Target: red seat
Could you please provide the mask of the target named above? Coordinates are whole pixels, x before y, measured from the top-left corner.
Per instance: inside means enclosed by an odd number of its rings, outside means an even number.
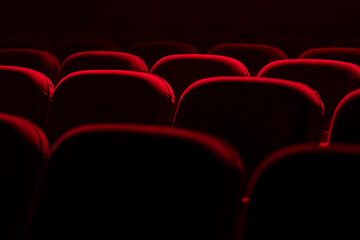
[[[148,69],[144,61],[140,58],[134,55],[127,53],[111,51],[85,51],[83,52],[75,53],[71,55],[62,63],[57,81],[57,82],[67,75],[73,72],[84,70],[99,70],[103,69],[124,70],[143,72],[148,72]]]
[[[77,39],[67,39],[60,42],[56,45],[55,50],[55,54],[61,63],[69,56],[74,53],[85,51],[120,51],[120,48],[114,43],[110,41],[100,39],[84,38],[81,38]]]
[[[291,147],[281,150],[267,159],[256,171],[252,177],[243,200],[245,209],[239,228],[240,232],[237,238],[242,240],[257,239],[277,239],[281,240],[296,239],[350,239],[359,237],[357,217],[360,213],[359,203],[360,199],[357,190],[360,186],[360,176],[358,172],[360,165],[360,149],[358,145],[339,145],[326,148],[313,145]]]
[[[25,222],[26,216],[30,206],[32,195],[36,188],[37,177],[43,166],[48,159],[50,152],[46,137],[39,127],[27,120],[22,118],[6,114],[0,112],[0,154],[1,158],[0,165],[0,188],[1,192],[0,203],[0,238],[5,240],[20,239],[20,235]]]
[[[22,117],[32,121],[39,126],[43,126],[44,120],[48,105],[54,90],[51,81],[43,74],[34,70],[26,68],[13,66],[0,66],[0,112],[6,113]]]
[[[248,70],[251,76],[256,76],[261,69],[267,64],[274,61],[278,60],[287,59],[286,55],[283,51],[278,48],[272,46],[260,44],[255,44],[233,43],[229,43],[227,44],[222,44],[215,46],[208,51],[208,54],[212,54],[225,56],[233,58],[238,60],[243,63]]]
[[[48,52],[39,50],[29,49],[2,49],[0,52],[0,65],[16,66],[28,68],[38,71],[42,73],[53,82],[54,82],[56,78],[59,71],[60,67],[59,63],[56,57],[52,54]]]
[[[274,151],[288,145],[305,142],[315,142],[319,140],[323,113],[322,103],[316,92],[304,84],[282,80],[250,77],[216,77],[201,80],[189,86],[181,97],[179,102],[174,121],[174,126],[204,131],[209,133],[216,134],[228,140],[236,148],[243,158],[249,173],[268,155]]]
[[[245,66],[239,61],[229,57],[206,54],[179,54],[165,57],[156,62],[150,72],[160,76],[166,80],[172,87],[174,91],[176,99],[178,100],[185,89],[192,83],[203,78],[219,76],[248,76],[249,74]]]
[[[290,35],[266,35],[268,36],[263,36],[256,39],[255,42],[256,43],[264,44],[274,46],[279,48],[284,51],[289,58],[298,58],[299,55],[303,52],[309,49],[321,47],[321,43],[316,40],[312,38],[304,36]]]
[[[348,62],[356,64],[360,66],[360,48],[355,48],[335,47],[329,47],[325,48],[320,48],[310,49],[302,53],[299,57],[301,59],[324,59],[341,61]]]
[[[50,104],[44,129],[48,137],[51,144],[61,135],[71,128],[88,123],[116,122],[125,123],[168,125],[171,123],[174,110],[174,96],[171,88],[168,83],[159,77],[150,74],[131,71],[115,70],[89,70],[72,73],[66,76],[57,86]]]
[[[237,224],[236,218],[245,181],[245,172],[241,159],[235,150],[224,140],[191,131],[155,126],[111,124],[98,124],[79,127],[68,132],[54,145],[50,161],[47,167],[40,195],[40,200],[31,225],[27,229],[26,234],[28,240],[35,239],[39,240],[48,239],[58,240],[66,238],[70,235],[74,238],[121,239],[141,239],[145,238],[156,239],[185,239],[191,236],[196,239],[207,239],[228,240],[233,239],[233,231]]]
[[[141,42],[133,45],[126,51],[132,54],[136,55],[143,59],[147,65],[150,70],[155,63],[155,62],[164,57],[169,55],[180,54],[194,54],[198,53],[197,49],[191,45],[185,43],[173,41],[147,41],[145,42]]]
[[[330,60],[308,59],[291,59],[287,60],[281,60],[268,64],[262,69],[258,75],[260,77],[280,78],[297,82],[305,83],[318,92],[324,103],[325,109],[325,116],[324,131],[327,131],[334,111],[337,105],[344,96],[351,91],[360,87],[360,70],[358,66],[354,64],[343,62]]]

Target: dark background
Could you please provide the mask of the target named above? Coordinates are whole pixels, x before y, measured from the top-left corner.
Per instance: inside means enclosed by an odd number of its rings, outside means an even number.
[[[324,38],[340,36],[357,36],[359,31],[359,22],[360,2],[352,0],[333,1],[313,1],[309,0],[299,1],[279,0],[267,1],[253,0],[249,1],[237,0],[223,0],[219,1],[199,0],[184,0],[180,1],[158,0],[118,1],[114,0],[11,0],[3,3],[0,12],[1,22],[0,31],[3,36],[24,31],[44,31],[59,35],[69,32],[78,31],[99,31],[116,34],[131,30],[180,31],[205,32],[233,31],[241,35],[253,36],[271,33],[298,34],[317,36]]]

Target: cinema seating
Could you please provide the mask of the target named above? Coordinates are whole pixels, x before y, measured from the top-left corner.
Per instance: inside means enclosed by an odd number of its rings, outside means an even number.
[[[270,63],[263,68],[258,75],[260,77],[265,77],[285,79],[306,84],[318,92],[324,103],[325,109],[325,114],[324,131],[328,130],[332,116],[336,107],[340,101],[347,93],[360,87],[360,70],[358,66],[354,64],[343,62],[330,60],[310,59],[291,59],[287,60],[281,60]]]
[[[172,41],[147,41],[145,42],[141,42],[133,45],[126,51],[137,56],[138,56],[144,60],[150,70],[155,63],[155,62],[164,57],[169,55],[180,54],[195,54],[199,51],[194,47],[192,45],[180,42]]]
[[[341,239],[357,238],[359,234],[356,218],[360,212],[358,191],[360,181],[358,171],[360,164],[360,147],[356,145],[337,145],[327,148],[309,145],[291,147],[280,151],[268,158],[256,171],[250,181],[244,199],[244,210],[239,230],[239,239],[243,240],[254,239],[277,239],[282,240],[294,238],[299,239],[309,238],[316,239],[343,238]]]
[[[253,42],[257,43],[274,46],[279,48],[284,51],[287,56],[292,59],[298,58],[299,55],[303,52],[309,49],[322,47],[321,43],[314,39],[310,37],[293,35],[265,35],[260,37],[259,37]]]
[[[167,82],[157,76],[133,71],[117,70],[89,70],[72,73],[66,76],[57,86],[51,101],[48,111],[44,129],[51,144],[60,136],[68,130],[74,127],[88,123],[132,123],[145,124],[170,125],[172,120],[174,109],[174,96],[171,88]]]
[[[243,63],[248,70],[251,76],[257,76],[258,72],[267,64],[274,61],[279,60],[287,59],[286,55],[283,51],[278,48],[272,46],[260,44],[231,43],[223,44],[217,45],[211,48],[207,53],[212,54],[226,56],[236,59]]]
[[[49,102],[52,96],[54,90],[51,81],[43,74],[34,70],[26,68],[13,66],[0,66],[0,112],[22,117],[27,119],[42,127]]]
[[[360,48],[356,48],[336,47],[329,47],[325,48],[320,48],[310,49],[302,53],[299,57],[301,59],[324,59],[341,61],[348,62],[356,64],[360,66]]]
[[[114,43],[110,41],[100,39],[84,38],[80,38],[78,39],[67,39],[59,42],[55,47],[55,54],[61,63],[69,56],[74,53],[85,51],[120,51],[120,48]]]
[[[323,113],[323,108],[321,100],[315,91],[303,84],[284,80],[250,77],[215,77],[198,81],[188,87],[180,99],[174,121],[174,126],[198,130],[218,135],[225,138],[236,148],[243,158],[245,165],[250,173],[267,155],[276,150],[289,145],[305,142],[317,142],[320,136]]]
[[[53,82],[56,78],[59,71],[60,67],[59,63],[56,57],[52,54],[48,52],[39,50],[29,49],[0,49],[0,65],[16,66],[28,68],[38,71],[42,73]]]
[[[22,230],[31,201],[32,195],[34,191],[38,174],[44,164],[48,159],[50,152],[45,135],[42,132],[36,125],[25,119],[7,114],[0,113],[0,153],[1,157],[0,166],[0,187],[1,191],[0,204],[0,239],[12,240],[19,239]]]
[[[206,54],[179,54],[165,57],[156,62],[150,72],[163,78],[170,84],[173,89],[177,102],[184,90],[192,83],[203,78],[219,76],[249,76],[248,70],[246,68],[242,63],[234,59],[228,57]]]
[[[74,53],[64,60],[61,66],[59,74],[57,78],[57,82],[67,75],[73,72],[84,70],[100,70],[102,69],[125,70],[143,72],[148,72],[148,68],[144,61],[140,58],[134,55],[127,53],[111,51],[84,51],[82,52]]]
[[[360,105],[360,90],[355,90],[344,97],[339,104],[336,109],[331,123],[329,137],[329,144],[340,143],[347,143],[360,144],[360,129],[359,125],[360,115],[358,110]]]
[[[140,239],[144,238],[169,239],[201,238],[225,240],[233,239],[233,232],[236,225],[235,219],[241,203],[241,196],[245,181],[245,171],[240,157],[230,145],[221,139],[190,131],[157,126],[110,124],[98,124],[79,127],[68,132],[54,145],[50,161],[47,167],[39,197],[40,200],[35,215],[31,216],[32,222],[26,229],[26,239],[47,239],[60,240],[69,236],[73,238],[122,239]]]

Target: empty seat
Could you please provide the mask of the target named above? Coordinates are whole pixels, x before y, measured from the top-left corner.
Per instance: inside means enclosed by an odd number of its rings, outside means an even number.
[[[20,36],[14,36],[12,37],[11,37],[0,39],[0,49],[22,48],[29,49],[41,50],[43,51],[52,52],[54,49],[53,45],[49,41],[42,39],[32,37]]]
[[[236,59],[243,63],[248,70],[251,76],[256,76],[261,69],[267,64],[274,61],[278,60],[287,59],[286,55],[283,51],[278,48],[272,46],[260,44],[254,44],[232,43],[222,44],[215,46],[208,51],[208,54],[212,54],[226,56]]]
[[[324,131],[327,131],[334,111],[337,105],[344,96],[351,91],[360,87],[360,70],[358,66],[354,64],[343,62],[330,60],[308,59],[290,59],[288,60],[281,60],[270,63],[263,68],[257,76],[262,77],[279,78],[304,83],[308,85],[319,93],[320,96],[324,103],[325,109],[325,116]]]
[[[57,82],[67,75],[73,72],[84,70],[100,70],[102,69],[125,70],[143,72],[148,72],[147,66],[143,60],[137,56],[127,53],[111,51],[85,51],[83,52],[75,53],[71,55],[62,63],[57,81]]]
[[[289,58],[298,58],[299,55],[303,52],[309,49],[321,47],[321,43],[316,40],[312,38],[304,36],[288,35],[266,35],[268,36],[263,36],[256,39],[254,42],[257,43],[269,45],[277,47],[284,51]]]
[[[35,188],[38,175],[43,165],[48,159],[50,152],[48,144],[45,136],[42,132],[39,127],[27,120],[22,118],[2,113],[0,113],[0,154],[1,158],[0,165],[0,188],[1,192],[0,203],[0,238],[6,240],[12,240],[19,239],[31,201],[32,195]]]
[[[150,74],[131,71],[115,70],[89,70],[72,73],[66,76],[57,86],[50,104],[44,129],[51,144],[62,134],[66,131],[76,126],[88,123],[111,122],[167,125],[171,123],[174,110],[174,96],[171,88],[168,83],[159,77]]]
[[[256,171],[252,177],[243,200],[245,209],[239,229],[244,233],[237,238],[242,240],[257,239],[277,239],[281,240],[290,239],[350,239],[359,237],[358,224],[357,220],[360,213],[359,203],[360,199],[357,190],[360,186],[360,177],[359,173],[360,163],[360,146],[339,145],[328,148],[324,148],[313,145],[297,146],[282,150],[268,158]]]
[[[242,38],[232,34],[218,33],[198,33],[194,34],[191,34],[187,36],[183,39],[183,41],[190,44],[194,46],[198,49],[200,53],[205,53],[211,48],[217,45],[227,43],[240,43],[244,41]]]
[[[247,69],[242,63],[235,59],[227,57],[207,54],[179,54],[165,57],[156,62],[150,72],[160,76],[166,80],[173,88],[176,99],[178,100],[185,89],[192,83],[203,78],[219,76],[248,76],[249,74]]]
[[[341,61],[353,63],[359,65],[360,65],[360,48],[355,48],[335,47],[329,47],[325,48],[320,48],[310,49],[302,53],[299,57],[301,59],[324,59]]]
[[[36,214],[32,217],[32,224],[26,230],[27,240],[36,239],[64,239],[70,235],[74,238],[125,239],[140,239],[144,238],[159,239],[183,239],[187,238],[228,240],[232,239],[235,225],[235,219],[241,203],[241,196],[245,181],[245,172],[241,159],[235,150],[225,141],[199,133],[167,127],[136,125],[108,124],[97,124],[79,127],[68,132],[54,145],[52,155],[46,170]]]
[[[78,39],[67,39],[60,42],[59,42],[55,48],[55,54],[58,58],[60,62],[63,62],[66,58],[72,54],[77,52],[88,51],[120,51],[120,48],[114,43],[110,41],[99,39],[84,38],[80,38]]]
[[[314,142],[319,141],[323,110],[321,100],[315,91],[303,84],[283,80],[249,77],[215,77],[201,80],[189,86],[181,97],[179,102],[174,121],[174,126],[188,128],[215,134],[222,136],[235,146],[241,155],[250,173],[267,155],[280,148],[293,144],[304,142]]]
[[[145,42],[141,42],[133,45],[126,51],[132,54],[136,55],[143,59],[147,65],[150,70],[153,65],[157,61],[163,57],[170,55],[179,54],[194,54],[198,53],[197,49],[192,45],[180,42],[172,41],[147,41]]]
[[[26,68],[13,66],[0,66],[0,112],[7,113],[25,118],[32,121],[39,126],[43,126],[44,120],[48,105],[54,90],[52,83],[44,74],[34,70]]]
[[[56,78],[59,71],[60,66],[58,61],[56,57],[52,54],[48,52],[39,50],[27,49],[0,49],[0,65],[16,66],[28,68],[38,71],[42,73],[53,82]]]
[[[356,144],[360,143],[360,124],[359,126],[360,116],[359,112],[360,104],[360,90],[355,90],[344,97],[337,107],[334,113],[330,128],[329,139],[329,144],[338,143],[336,142],[343,143],[352,143]]]

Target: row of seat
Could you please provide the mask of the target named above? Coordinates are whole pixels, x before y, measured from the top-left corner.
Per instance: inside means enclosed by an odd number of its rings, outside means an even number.
[[[359,167],[360,147],[356,145],[335,145],[323,148],[314,143],[284,148],[268,157],[256,169],[249,179],[242,159],[237,151],[224,138],[189,130],[159,126],[124,124],[91,124],[72,129],[62,136],[50,150],[44,134],[36,125],[22,118],[0,113],[1,192],[0,238],[5,240],[62,239],[71,236],[75,238],[118,238],[137,239],[147,237],[183,239],[189,237],[229,240],[258,239],[264,237],[287,239],[291,236],[302,237],[357,236],[357,225],[353,218],[359,214],[357,189],[359,185]]]
[[[228,139],[242,154],[249,169],[257,165],[262,159],[275,150],[287,145],[304,142],[319,142],[321,133],[329,129],[332,114],[324,112],[323,102],[313,89],[296,81],[281,80],[281,78],[249,77],[233,76],[204,78],[196,81],[185,89],[177,105],[171,85],[161,77],[152,74],[121,70],[95,70],[79,71],[66,76],[58,85],[54,91],[50,81],[42,74],[36,71],[20,67],[0,66],[0,77],[4,92],[1,96],[1,106],[0,111],[26,118],[43,128],[51,144],[71,128],[88,123],[115,122],[162,125],[189,128],[215,133]],[[341,62],[325,61],[328,65],[307,64],[306,60],[304,69],[310,70],[319,66],[326,76],[325,80],[337,79],[353,81],[359,79],[359,69],[351,64]],[[330,93],[340,102],[342,93],[346,97],[346,92],[342,88],[340,94]],[[325,102],[325,109],[333,103],[335,109],[337,102]],[[336,129],[336,124],[333,124],[331,135]],[[334,84],[335,91],[341,84]],[[343,67],[331,69],[331,65]],[[292,69],[293,65],[287,66]]]
[[[112,51],[85,51],[72,54],[60,65],[55,55],[44,51],[28,49],[6,49],[0,50],[0,64],[25,67],[39,71],[45,74],[55,85],[64,77],[70,73],[75,71],[93,69],[113,69],[128,70],[144,72],[153,72],[153,65],[161,59],[169,55],[190,54],[197,54],[197,51],[190,46],[182,43],[174,42],[144,42],[136,45],[127,53]],[[245,66],[251,76],[257,76],[261,69],[270,63],[279,60],[286,60],[287,56],[279,49],[271,46],[256,44],[223,44],[214,47],[207,53],[213,55],[217,55],[230,57],[239,61]],[[356,48],[319,48],[306,51],[299,56],[299,59],[324,59],[342,61],[360,65],[360,49]]]
[[[93,35],[79,35],[66,38],[62,38],[59,42],[55,43],[45,38],[36,38],[32,36],[16,36],[0,39],[0,49],[19,48],[27,48],[41,50],[50,52],[56,55],[61,62],[72,53],[88,50],[119,51],[131,52],[138,51],[137,48],[145,48],[139,43],[150,42],[168,42],[172,45],[178,45],[171,48],[173,52],[176,48],[176,52],[181,51],[180,53],[205,53],[209,52],[211,48],[221,44],[255,44],[271,46],[281,49],[289,58],[298,58],[301,53],[310,49],[324,47],[347,47],[356,48],[360,47],[360,38],[342,39],[331,44],[321,44],[312,38],[295,36],[264,36],[254,40],[246,41],[225,35],[214,35],[208,34],[199,36],[195,35],[186,39],[177,39],[160,35],[153,36],[149,33],[133,34],[128,36],[124,36],[124,39],[118,43],[115,41],[102,36],[97,37]]]

